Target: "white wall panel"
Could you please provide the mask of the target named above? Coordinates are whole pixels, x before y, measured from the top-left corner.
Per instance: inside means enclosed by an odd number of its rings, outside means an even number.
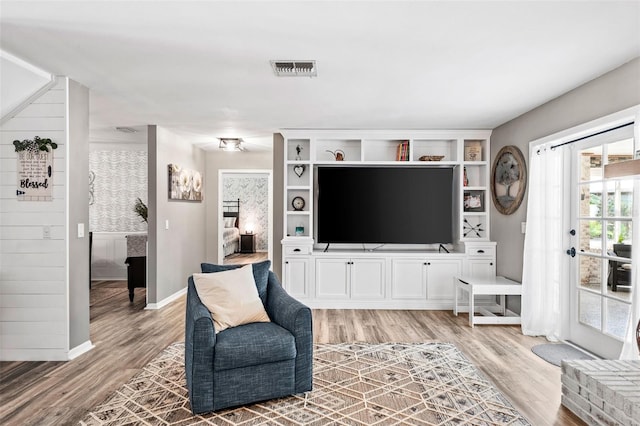
[[[2,253],[40,253],[44,254],[49,253],[57,253],[64,252],[66,248],[65,240],[31,240],[27,241],[15,240],[2,240]],[[8,266],[3,261],[3,267]]]
[[[0,290],[0,295],[11,294],[60,294],[66,291],[66,283],[59,281],[32,281],[22,280],[18,281],[8,280],[3,280]]]
[[[45,225],[36,225],[34,226],[0,226],[0,240],[42,240],[44,231],[43,229]],[[60,225],[53,226],[49,226],[51,236],[50,240],[60,240],[65,238],[65,227]],[[4,211],[0,210],[0,214]]]
[[[27,117],[16,117],[8,121],[3,126],[4,131],[23,131],[30,130],[42,138],[48,137],[42,134],[37,134],[50,130],[55,130],[65,126],[66,118],[64,117],[36,117],[31,116]]]
[[[0,128],[0,330],[0,360],[66,360],[69,339],[67,273],[66,265],[68,232],[66,215],[67,203],[66,196],[67,104],[66,79],[60,79],[57,85],[25,108],[15,117],[5,122]],[[17,157],[13,144],[14,140],[34,139],[35,136],[52,139],[59,146],[54,152],[53,173],[53,202],[16,201],[17,179]],[[49,228],[49,238],[45,239],[44,226]]]
[[[18,308],[26,306],[46,308],[52,306],[57,306],[64,305],[65,301],[65,295],[35,295],[31,294],[27,295],[19,294],[17,295],[4,295],[0,300],[0,307],[5,308]]]
[[[46,333],[40,334],[12,334],[4,335],[2,341],[4,349],[21,349],[25,348],[30,349],[39,349],[43,348],[60,349],[64,349],[67,345],[62,343],[61,335],[58,335]]]
[[[0,321],[5,322],[44,322],[48,321],[55,322],[67,322],[67,311],[66,307],[56,308],[52,307],[46,308],[39,307],[35,308],[23,307],[25,308],[2,308],[0,311]]]
[[[5,265],[0,273],[0,280],[15,280],[30,279],[35,281],[42,280],[42,281],[49,280],[66,280],[66,269],[64,266],[54,267],[44,267],[40,265],[35,265],[28,267],[16,267]]]
[[[65,105],[61,103],[43,103],[39,104],[33,104],[28,108],[22,111],[16,115],[16,118],[39,117],[45,116],[52,117],[65,117]]]
[[[55,335],[64,335],[66,331],[64,322],[22,322],[18,323],[4,323],[0,324],[0,333],[3,335],[19,334],[40,335],[46,334]]]

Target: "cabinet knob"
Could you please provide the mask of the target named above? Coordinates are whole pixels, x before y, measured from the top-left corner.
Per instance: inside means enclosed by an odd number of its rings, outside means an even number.
[[[426,266],[427,264],[427,262],[425,262],[422,264]]]
[[[427,262],[427,265],[431,265],[431,263],[429,262]]]
[[[493,266],[493,262],[490,262],[490,266]]]
[[[290,262],[286,261],[285,260],[285,264],[288,264]]]

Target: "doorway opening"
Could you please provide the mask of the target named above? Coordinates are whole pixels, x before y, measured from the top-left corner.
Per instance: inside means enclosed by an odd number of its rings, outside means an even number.
[[[272,171],[259,169],[228,169],[219,171],[218,208],[218,264],[245,264],[257,262],[271,258],[273,244],[272,203]]]

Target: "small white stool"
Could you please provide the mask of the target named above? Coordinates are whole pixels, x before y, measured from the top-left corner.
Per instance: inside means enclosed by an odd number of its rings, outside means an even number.
[[[520,283],[508,279],[501,276],[486,278],[477,278],[460,276],[454,278],[455,296],[453,313],[457,316],[459,312],[469,312],[469,324],[472,328],[476,324],[521,324],[521,319],[519,315],[506,308],[506,295],[522,295],[522,287]],[[473,298],[477,295],[497,295],[500,299],[500,303],[497,309],[490,307],[475,306]],[[458,302],[461,291],[467,291],[469,298],[468,306],[464,306],[460,307]]]

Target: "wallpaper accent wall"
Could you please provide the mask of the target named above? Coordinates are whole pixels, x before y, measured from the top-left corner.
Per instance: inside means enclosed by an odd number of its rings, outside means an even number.
[[[148,185],[147,168],[147,160],[148,156],[146,151],[128,151],[104,150],[102,151],[91,151],[89,157],[90,171],[96,175],[93,181],[93,197],[94,203],[90,205],[90,219],[89,230],[96,232],[142,232],[147,231],[147,225],[133,210],[136,199],[140,197],[145,204],[147,204],[147,189]]]
[[[257,174],[245,177],[235,176],[223,176],[223,200],[235,200],[239,198],[241,202],[240,209],[240,232],[245,233],[245,226],[252,222],[256,236],[256,251],[268,251],[268,180],[267,176]]]

